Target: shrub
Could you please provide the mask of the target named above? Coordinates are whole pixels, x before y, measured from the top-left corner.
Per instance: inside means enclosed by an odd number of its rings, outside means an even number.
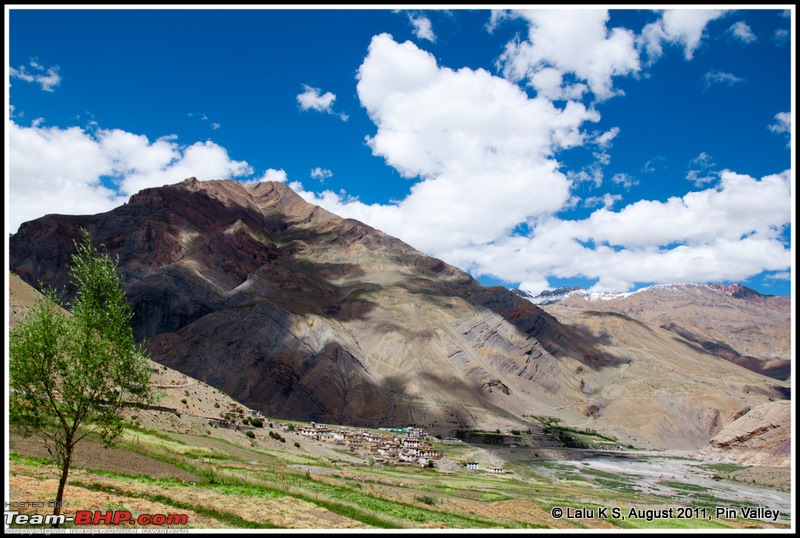
[[[415,500],[416,500],[425,504],[433,506],[437,503],[437,499],[436,498],[432,496],[427,495],[425,496],[415,496]]]
[[[255,435],[253,431],[248,430],[246,433],[246,435],[250,438],[255,438]]]

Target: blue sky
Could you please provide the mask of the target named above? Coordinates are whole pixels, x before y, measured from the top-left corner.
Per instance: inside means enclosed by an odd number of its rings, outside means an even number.
[[[6,158],[7,229],[15,233],[20,223],[49,213],[94,214],[116,207],[142,188],[179,182],[185,178],[283,181],[309,200],[345,217],[357,218],[469,272],[487,284],[518,286],[533,292],[564,285],[619,291],[668,282],[741,282],[764,293],[790,295],[793,252],[794,8],[740,9],[678,7],[674,10],[530,9],[312,9],[34,9],[6,6],[7,77]]]

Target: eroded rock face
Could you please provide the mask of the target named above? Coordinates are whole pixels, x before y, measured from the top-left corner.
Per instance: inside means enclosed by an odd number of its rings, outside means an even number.
[[[629,444],[698,448],[739,410],[780,396],[785,387],[729,364],[710,368],[718,379],[700,373],[687,385],[687,372],[708,360],[708,354],[669,340],[652,341],[647,353],[632,353],[579,324],[566,324],[503,287],[485,288],[466,273],[358,221],[338,217],[305,201],[284,184],[267,182],[247,185],[231,180],[202,182],[190,179],[178,184],[143,190],[123,205],[105,214],[82,217],[51,215],[23,224],[10,241],[10,268],[28,283],[63,287],[68,281],[68,263],[81,227],[87,228],[96,242],[117,258],[132,311],[135,335],[145,342],[154,359],[220,389],[246,405],[277,417],[361,425],[416,424],[435,432],[450,433],[457,428],[507,429],[537,427],[531,416],[557,416],[569,424],[613,431]],[[651,338],[641,323],[621,315],[612,322]],[[659,355],[665,343],[673,346],[668,355]],[[654,375],[656,381],[636,377]]]
[[[791,466],[791,401],[776,401],[766,403],[756,407],[727,425],[711,439],[707,447],[698,452],[699,456],[725,462],[752,465],[786,467]]]

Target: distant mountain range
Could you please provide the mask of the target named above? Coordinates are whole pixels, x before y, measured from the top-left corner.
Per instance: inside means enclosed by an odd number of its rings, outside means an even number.
[[[635,446],[694,449],[704,446],[723,426],[757,405],[790,397],[790,384],[743,368],[705,350],[696,328],[682,325],[690,337],[618,311],[570,308],[563,302],[541,308],[503,287],[484,287],[466,273],[358,221],[341,218],[304,201],[284,183],[244,184],[230,180],[200,182],[192,178],[177,184],[143,190],[112,212],[88,216],[49,215],[23,224],[10,239],[10,269],[32,286],[40,282],[62,289],[69,301],[68,264],[82,226],[117,259],[134,315],[134,329],[155,360],[220,389],[242,403],[273,417],[366,426],[417,425],[435,433],[453,434],[457,429],[523,428],[537,423],[533,416],[556,416],[567,424],[597,429]],[[719,302],[704,300],[693,306],[698,312]]]
[[[619,313],[660,327],[675,333],[715,355],[756,372],[778,379],[788,380],[791,373],[791,297],[766,295],[736,283],[730,285],[714,284],[670,284],[656,285],[627,293],[593,292],[577,287],[549,290],[534,296],[518,289],[514,292],[557,316],[561,308],[569,308]]]

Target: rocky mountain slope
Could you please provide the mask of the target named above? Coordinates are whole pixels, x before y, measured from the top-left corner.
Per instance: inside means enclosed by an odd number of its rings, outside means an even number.
[[[792,461],[791,446],[791,403],[787,401],[776,401],[760,405],[724,427],[718,434],[714,436],[706,447],[696,453],[697,457],[718,459],[723,462],[747,465],[789,467]]]
[[[520,290],[515,290],[517,294],[548,310],[550,305],[577,309],[619,313],[667,329],[711,353],[750,370],[778,379],[789,380],[791,373],[791,297],[764,295],[742,285],[699,284],[652,285],[632,293],[612,293],[590,292],[581,288],[572,288],[546,291],[536,296],[532,296]]]
[[[187,180],[181,183],[142,191],[109,213],[90,216],[51,215],[23,224],[10,241],[10,268],[26,282],[65,287],[72,243],[83,226],[116,257],[134,313],[135,332],[159,362],[209,384],[269,416],[361,425],[419,425],[433,432],[452,433],[454,429],[526,427],[534,416],[557,416],[566,423],[611,431],[625,442],[641,446],[698,448],[743,410],[788,395],[788,383],[766,378],[717,358],[674,334],[620,315],[592,317],[614,328],[560,323],[555,317],[504,288],[485,288],[467,274],[355,220],[343,219],[304,201],[283,183],[257,183]]]

